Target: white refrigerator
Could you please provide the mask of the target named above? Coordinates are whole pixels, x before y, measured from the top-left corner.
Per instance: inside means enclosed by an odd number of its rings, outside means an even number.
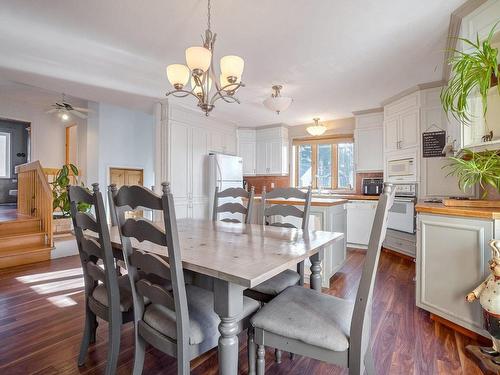
[[[237,156],[228,155],[216,153],[211,153],[209,156],[209,175],[208,179],[209,185],[208,194],[209,192],[209,207],[210,219],[212,217],[215,188],[218,187],[220,191],[233,187],[243,187],[243,181],[242,158]],[[223,203],[221,199],[220,203]]]

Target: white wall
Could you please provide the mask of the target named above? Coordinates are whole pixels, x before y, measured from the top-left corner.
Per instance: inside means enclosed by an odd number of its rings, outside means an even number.
[[[109,183],[109,167],[137,168],[144,170],[144,186],[151,187],[154,183],[154,115],[142,112],[130,110],[120,107],[104,103],[88,103],[92,113],[88,120],[87,131],[86,164],[88,173],[87,184],[98,181],[103,191]]]
[[[32,141],[31,152],[31,160],[40,160],[43,167],[50,168],[54,168],[62,166],[65,162],[65,127],[71,124],[75,123],[80,127],[85,127],[86,120],[73,120],[65,124],[55,116],[50,114],[46,114],[46,107],[38,104],[20,100],[16,98],[12,98],[2,95],[0,102],[0,118],[12,119],[31,123],[32,130],[31,143]]]

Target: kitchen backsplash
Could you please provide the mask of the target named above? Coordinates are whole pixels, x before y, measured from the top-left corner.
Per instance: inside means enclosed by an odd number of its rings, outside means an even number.
[[[266,186],[266,191],[274,190],[272,186],[275,188],[279,187],[282,188],[290,187],[290,176],[245,176],[243,179],[247,181],[248,186],[255,186],[255,194],[261,194],[264,186]]]
[[[363,194],[362,183],[363,178],[380,178],[384,177],[382,172],[377,172],[375,173],[357,173],[356,176],[356,189],[355,193],[358,194]]]
[[[261,194],[264,186],[266,186],[266,190],[269,191],[273,189],[271,184],[274,184],[274,187],[290,187],[290,176],[245,176],[244,178],[247,182],[249,187],[254,186],[256,194]],[[356,173],[356,190],[352,193],[358,194],[362,194],[362,178],[373,178],[384,177],[382,172],[377,173]]]

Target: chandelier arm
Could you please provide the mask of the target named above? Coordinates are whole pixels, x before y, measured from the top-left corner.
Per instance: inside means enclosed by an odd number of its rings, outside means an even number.
[[[192,92],[193,91],[181,90],[176,90],[168,92],[167,91],[166,96],[167,96],[171,95],[178,98],[182,98],[186,97],[190,95],[194,96],[195,98],[199,100],[199,97]]]
[[[237,90],[241,87],[245,87],[245,84],[240,82],[241,83],[233,84],[229,84],[222,87],[217,91],[234,92]],[[234,85],[235,87],[234,89],[232,88],[229,90],[227,89],[228,87],[233,87]]]
[[[224,94],[220,91],[219,91],[215,93],[210,102],[211,105],[214,105],[215,102],[220,99],[227,103],[236,103],[240,104],[240,102],[236,97]]]

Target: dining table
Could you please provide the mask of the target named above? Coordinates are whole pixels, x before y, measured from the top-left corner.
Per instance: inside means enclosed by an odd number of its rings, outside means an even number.
[[[344,233],[278,227],[255,224],[244,224],[198,219],[178,219],[177,225],[183,268],[211,280],[210,284],[214,294],[214,310],[220,318],[218,348],[219,374],[233,375],[238,373],[238,319],[243,310],[243,298],[245,289],[254,287],[289,268],[295,268],[298,263],[309,257],[311,264],[310,287],[321,292],[321,263],[323,256],[322,248],[343,239]],[[168,259],[166,248],[147,241],[141,242],[131,238],[133,248],[159,255]],[[120,250],[121,242],[118,227],[110,225],[110,236],[113,247]],[[154,223],[161,226],[161,222]]]

